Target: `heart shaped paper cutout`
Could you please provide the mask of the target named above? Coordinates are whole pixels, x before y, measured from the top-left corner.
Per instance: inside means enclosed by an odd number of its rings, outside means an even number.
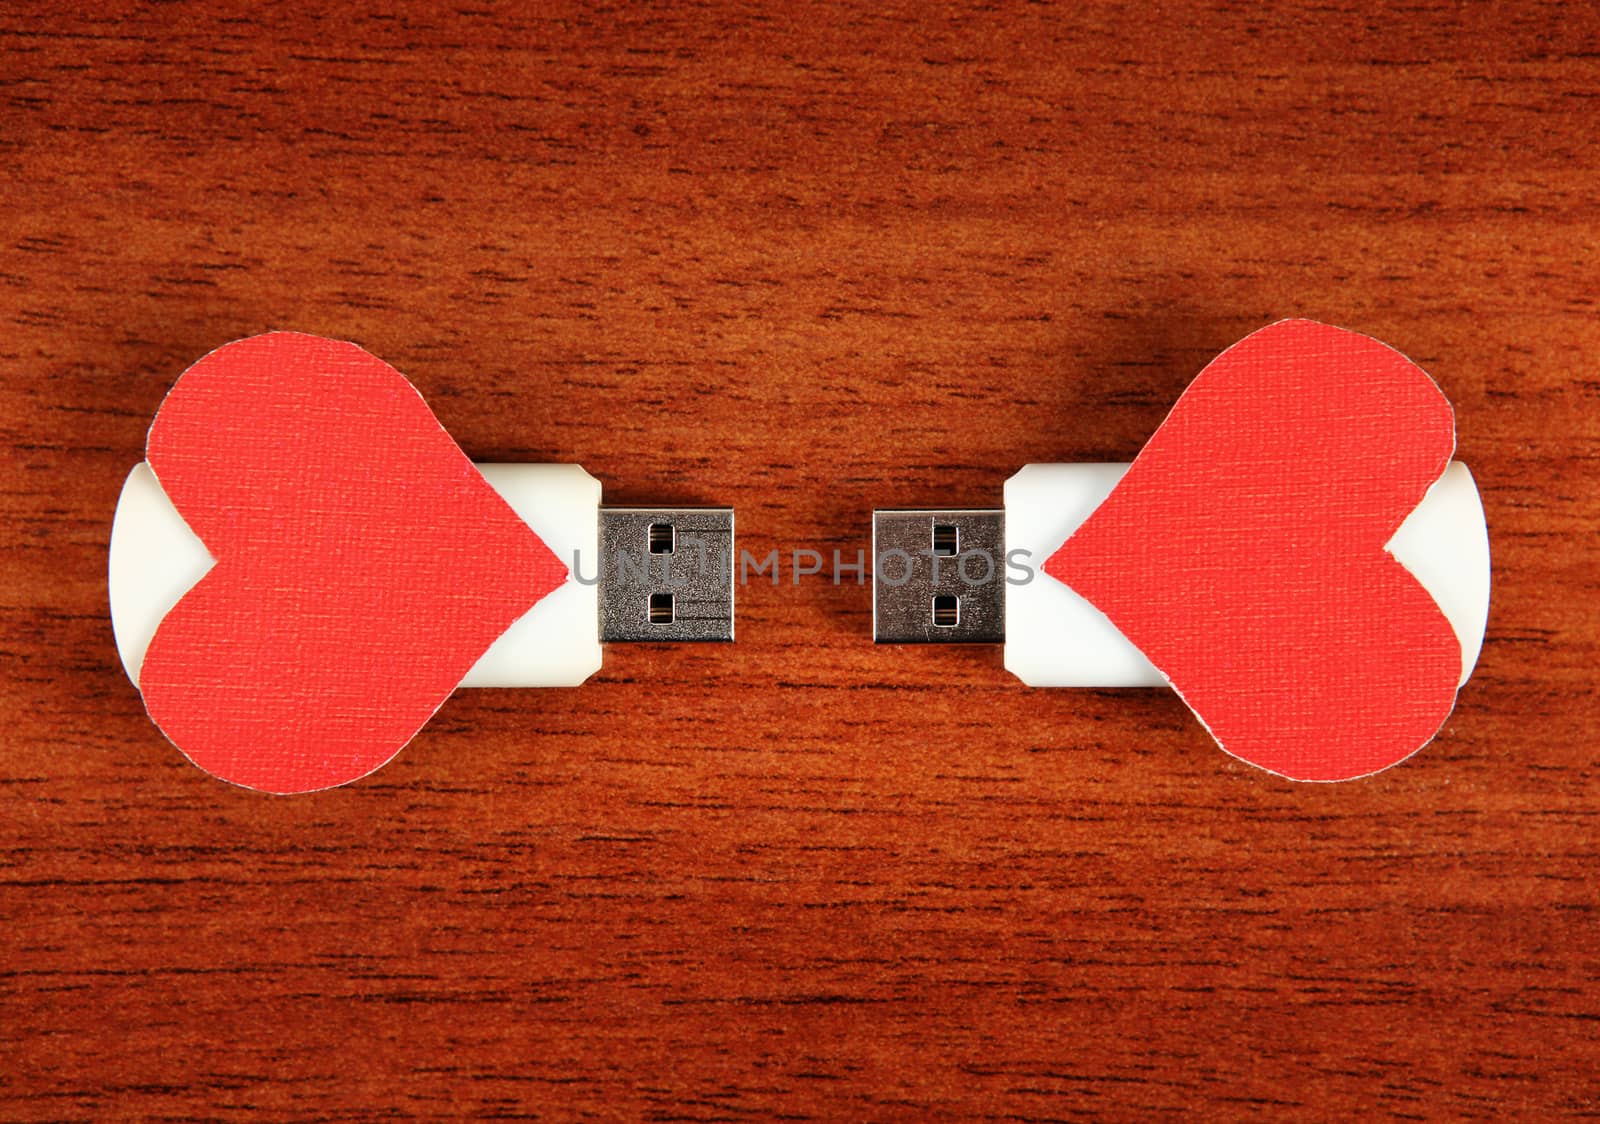
[[[567,578],[567,568],[480,475],[401,373],[353,344],[285,331],[239,340],[210,353],[179,377],[152,424],[146,458],[172,503],[217,562],[160,622],[138,678],[149,716],[196,765],[235,784],[278,793],[306,792],[356,780],[389,760],[436,711],[495,638]]]
[[[1440,390],[1418,366],[1377,340],[1311,321],[1290,319],[1255,332],[1219,356],[1197,376],[1110,495],[1043,566],[1099,609],[1166,677],[1226,751],[1252,764],[1298,780],[1342,780],[1369,774],[1401,761],[1430,740],[1452,709],[1462,667],[1461,645],[1435,601],[1384,547],[1447,466],[1454,447],[1454,413]]]

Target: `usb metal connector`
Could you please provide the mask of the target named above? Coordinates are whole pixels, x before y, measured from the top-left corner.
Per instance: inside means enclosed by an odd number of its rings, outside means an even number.
[[[602,641],[732,641],[734,637],[734,513],[732,508],[681,508],[669,509],[601,507],[600,512],[599,636]]]
[[[1002,643],[1005,638],[1005,513],[999,509],[879,510],[873,514],[873,630],[876,643]]]

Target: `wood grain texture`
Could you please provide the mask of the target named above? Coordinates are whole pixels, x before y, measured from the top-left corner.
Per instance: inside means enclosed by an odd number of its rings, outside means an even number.
[[[433,5],[318,12],[268,4],[52,5],[14,0],[0,11],[0,507],[7,535],[0,570],[0,1115],[8,1119],[488,1117],[655,1120],[1208,1117],[1545,1119],[1600,1115],[1600,765],[1596,765],[1600,410],[1600,16],[1591,4],[1225,4]],[[1023,462],[1130,458],[1203,362],[1251,329],[1288,314],[1343,324],[1390,342],[1429,369],[1457,405],[1461,446],[1487,501],[1497,582],[1484,658],[1440,739],[1403,766],[1353,785],[1294,786],[1225,757],[1170,693],[1029,691],[1004,674],[998,651],[874,648],[867,589],[818,580],[743,588],[735,646],[614,649],[582,690],[460,692],[394,764],[355,786],[305,798],[269,799],[211,781],[158,736],[116,663],[103,590],[109,517],[161,396],[184,366],[220,342],[273,327],[354,339],[407,373],[474,458],[582,462],[617,501],[733,503],[746,549],[864,549],[873,506],[990,504]]]

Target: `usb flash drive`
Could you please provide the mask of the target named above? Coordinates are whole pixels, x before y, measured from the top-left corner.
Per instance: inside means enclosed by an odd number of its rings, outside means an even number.
[[[1453,409],[1436,384],[1415,364],[1379,341],[1311,321],[1290,319],[1259,330],[1219,356],[1198,375],[1132,464],[1027,465],[1005,484],[1003,508],[975,510],[887,510],[873,513],[873,629],[877,642],[1003,642],[1005,667],[1029,686],[1118,687],[1172,685],[1228,753],[1293,780],[1344,780],[1387,768],[1421,747],[1441,728],[1478,658],[1487,618],[1490,583],[1488,539],[1482,505],[1469,469],[1451,460],[1455,442]]]
[[[198,767],[241,786],[278,793],[309,792],[353,781],[386,763],[459,687],[575,687],[600,669],[604,643],[616,641],[731,641],[734,636],[734,518],[731,508],[601,507],[601,484],[577,465],[471,464],[403,374],[353,344],[281,331],[236,341],[205,355],[178,378],[150,426],[144,457],[125,480],[110,535],[109,587],[112,624],[121,659],[152,720]]]
[[[873,630],[878,643],[1003,643],[1005,668],[1027,685],[1038,687],[1161,687],[1168,683],[1147,657],[1086,599],[1041,571],[1044,562],[1102,502],[1129,469],[1127,463],[1028,464],[1005,483],[1003,509],[879,510],[873,513]],[[1461,643],[1463,684],[1476,664],[1487,620],[1490,581],[1488,541],[1482,504],[1471,473],[1465,465],[1454,461],[1390,540],[1390,552],[1435,599]]]
[[[734,511],[730,508],[649,508],[601,506],[601,483],[576,464],[476,464],[483,477],[569,569],[568,579],[527,611],[490,646],[460,681],[461,687],[555,687],[579,685],[601,668],[604,642],[732,641],[734,637]],[[109,590],[113,628],[123,667],[136,686],[145,651],[166,613],[211,567],[214,560],[174,508],[149,465],[141,462],[129,473],[119,498],[110,537]]]

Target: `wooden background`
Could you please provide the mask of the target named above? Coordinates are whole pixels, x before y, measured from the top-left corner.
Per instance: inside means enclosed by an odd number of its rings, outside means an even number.
[[[673,1120],[1208,1117],[1545,1119],[1600,1114],[1600,771],[1595,752],[1600,421],[1600,17],[1592,4],[1269,4],[1100,4],[390,5],[385,14],[262,5],[12,3],[0,10],[0,509],[6,530],[0,582],[0,1116],[10,1119],[472,1116]],[[1419,360],[1447,390],[1489,511],[1497,585],[1483,660],[1439,739],[1406,764],[1358,784],[1295,786],[1225,757],[1172,694],[1026,690],[1002,671],[999,650],[874,648],[867,589],[821,581],[741,589],[735,646],[614,649],[582,690],[460,692],[393,765],[350,788],[285,800],[239,791],[196,771],[151,727],[114,654],[103,579],[113,503],[163,393],[186,365],[222,341],[276,327],[354,339],[407,372],[475,459],[582,462],[617,501],[733,503],[745,549],[865,548],[873,506],[997,503],[1003,480],[1028,460],[1129,459],[1205,361],[1247,331],[1294,314],[1375,334]]]

